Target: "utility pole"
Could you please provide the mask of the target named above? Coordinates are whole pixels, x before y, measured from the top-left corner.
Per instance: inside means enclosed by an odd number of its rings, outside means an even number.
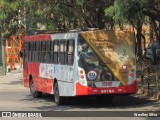
[[[5,46],[4,33],[1,33],[2,47],[2,74],[5,75],[6,75],[6,66],[5,59],[6,59],[5,56],[6,58],[5,53]]]

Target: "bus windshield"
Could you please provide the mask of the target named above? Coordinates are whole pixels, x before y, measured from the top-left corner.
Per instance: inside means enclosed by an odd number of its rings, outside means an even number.
[[[97,74],[97,76],[95,80],[94,80],[95,82],[106,81],[111,81],[113,80],[113,76],[109,69],[108,69],[106,65],[99,57],[96,53],[85,40],[82,36],[79,36],[78,39],[78,58],[79,56],[78,64],[80,68],[84,69],[86,76],[89,72],[90,71],[95,71]],[[88,79],[87,77],[88,82],[90,81],[89,77]]]

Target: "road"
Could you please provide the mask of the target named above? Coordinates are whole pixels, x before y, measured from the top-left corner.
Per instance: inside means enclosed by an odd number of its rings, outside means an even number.
[[[23,84],[22,77],[22,73],[9,73],[5,76],[0,76],[0,111],[103,111],[122,111],[127,113],[127,111],[160,111],[160,101],[152,100],[147,99],[146,97],[141,95],[123,96],[115,96],[112,104],[108,104],[104,102],[99,101],[92,97],[78,98],[71,98],[72,102],[70,105],[58,106],[54,103],[54,96],[45,94],[40,98],[33,98],[30,94],[29,89],[23,87],[22,82]],[[63,119],[63,117],[62,117],[58,119]],[[115,118],[118,120],[121,118]],[[76,118],[79,119],[81,118]]]

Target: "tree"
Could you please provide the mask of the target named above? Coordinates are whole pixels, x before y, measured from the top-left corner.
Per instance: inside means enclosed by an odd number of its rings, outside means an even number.
[[[45,13],[50,19],[51,20],[47,23],[52,23],[59,28],[69,29],[82,28],[88,28],[86,27],[94,28],[98,28],[102,29],[105,28],[107,21],[109,24],[110,18],[106,17],[104,13],[104,11],[105,7],[111,5],[109,4],[113,3],[113,0],[107,0],[109,1],[103,0],[99,1],[91,0],[54,0],[48,0],[46,3],[49,9],[47,10],[50,10]]]
[[[136,27],[137,32],[137,36],[136,34],[137,39],[138,55],[141,59],[142,57],[142,48],[141,44],[142,32],[142,27],[144,19],[145,18],[143,13],[140,11],[142,3],[137,0],[115,0],[114,3],[114,5],[109,7],[105,9],[105,12],[107,16],[111,16],[116,22],[118,22],[119,25],[122,30],[123,28],[124,27],[120,25],[124,23],[128,23],[129,22],[135,29]]]
[[[148,16],[153,19],[157,21],[160,21],[160,4],[159,0],[140,0],[143,1],[144,5],[143,3],[142,10],[142,12],[147,16]]]
[[[19,26],[18,27],[19,22],[18,24],[19,11],[20,5],[22,1],[21,0],[17,0],[13,2],[14,1],[6,0],[1,0],[0,5],[1,10],[0,11],[0,32],[3,32],[5,36],[3,37],[8,38],[9,38],[10,35],[15,34],[16,34],[16,32]]]
[[[20,26],[23,27],[24,25],[18,23],[20,19],[21,23],[26,24],[27,28],[27,34],[34,34],[38,29],[38,31],[44,28],[46,28],[42,30],[50,31],[55,30],[65,30],[81,28],[97,28],[101,29],[106,28],[110,28],[112,29],[114,24],[112,18],[108,16],[105,16],[104,8],[105,10],[105,8],[110,6],[115,1],[111,0],[101,0],[100,2],[95,0],[44,0],[37,0],[14,0],[16,1],[8,0],[1,0],[1,7],[2,11],[0,11],[1,17],[4,16],[2,21],[2,18],[0,18],[3,24],[4,31],[5,31],[6,35],[12,34],[16,34],[15,32]]]

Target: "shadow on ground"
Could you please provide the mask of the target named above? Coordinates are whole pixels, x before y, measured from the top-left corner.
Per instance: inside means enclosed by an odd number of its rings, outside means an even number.
[[[160,108],[160,103],[154,100],[149,100],[145,98],[143,98],[132,96],[120,96],[118,95],[114,97],[113,103],[108,103],[103,101],[103,102],[99,100],[94,97],[80,97],[70,98],[70,101],[68,105],[58,106],[54,103],[54,97],[53,95],[49,95],[45,94],[41,97],[43,98],[32,98],[32,96],[31,95],[27,95],[26,99],[22,99],[21,101],[26,101],[30,102],[31,101],[35,103],[43,103],[43,106],[34,107],[32,108],[37,108],[35,109],[44,111],[61,110],[72,110],[70,111],[77,110],[93,110],[95,111],[97,109],[106,110],[113,110],[111,109],[117,110],[122,109],[127,111],[130,107],[130,109],[135,108],[140,108],[146,106],[151,106],[151,105],[155,107]]]
[[[14,81],[12,81],[7,83],[3,83],[3,84],[10,85],[23,85],[23,80],[21,79],[17,81],[12,80]]]

